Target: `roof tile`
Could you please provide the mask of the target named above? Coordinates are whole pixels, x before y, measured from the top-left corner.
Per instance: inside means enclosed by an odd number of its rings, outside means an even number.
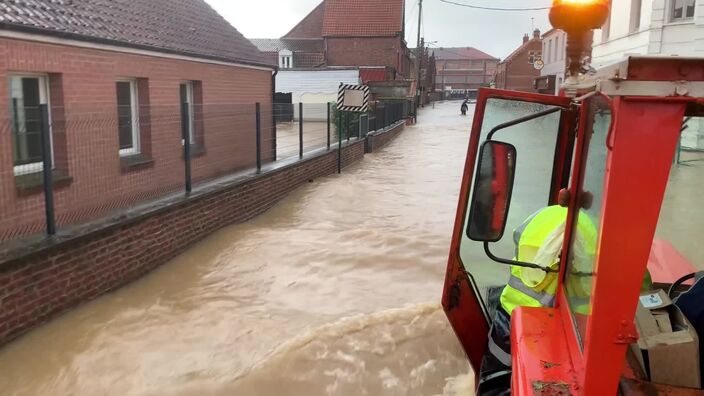
[[[323,28],[323,36],[346,37],[380,37],[395,36],[403,32],[404,10],[404,0],[325,0],[325,14]]]
[[[221,16],[203,0],[11,0],[0,3],[0,29],[17,29],[30,30],[45,34],[66,36],[91,41],[109,42],[113,44],[147,48],[227,61],[270,65],[270,61]]]

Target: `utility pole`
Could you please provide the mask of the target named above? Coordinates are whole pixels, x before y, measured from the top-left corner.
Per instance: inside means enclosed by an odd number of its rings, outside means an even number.
[[[416,63],[416,71],[417,89],[416,96],[420,102],[420,69],[423,51],[421,37],[422,11],[423,0],[419,0],[418,27],[417,40]],[[419,107],[420,103],[415,104]]]

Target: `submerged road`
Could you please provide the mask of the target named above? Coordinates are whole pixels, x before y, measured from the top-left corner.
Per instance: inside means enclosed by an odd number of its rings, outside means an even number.
[[[139,281],[85,305],[36,330],[0,350],[0,388],[4,395],[373,395],[421,395],[454,394],[453,388],[468,388],[468,364],[439,306],[442,283],[472,117],[459,117],[459,104],[450,103],[423,110],[418,126],[409,127],[385,149],[344,170],[344,174],[318,179],[294,192],[267,213],[247,223],[223,229]]]

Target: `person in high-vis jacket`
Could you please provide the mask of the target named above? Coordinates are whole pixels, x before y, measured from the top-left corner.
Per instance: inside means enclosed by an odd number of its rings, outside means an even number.
[[[559,267],[567,215],[567,208],[559,206],[549,206],[538,211],[530,216],[514,231],[515,257],[517,261],[537,264],[544,268],[549,268],[550,272],[539,269],[517,266],[512,266],[510,277],[500,296],[500,305],[496,310],[488,342],[489,353],[483,362],[482,371],[502,371],[511,367],[510,335],[510,317],[516,307],[546,307],[553,306],[558,285]],[[565,286],[568,292],[571,308],[575,314],[590,315],[590,298],[598,232],[596,225],[585,212],[580,211],[573,243],[571,247],[569,274]],[[642,288],[647,291],[653,286],[647,271]]]
[[[514,231],[515,257],[517,261],[537,264],[544,268],[549,268],[553,272],[547,272],[541,269],[512,266],[509,281],[501,293],[499,307],[497,308],[488,342],[489,353],[484,360],[482,371],[501,371],[511,367],[510,341],[510,317],[515,307],[545,307],[553,305],[558,284],[559,261],[563,243],[567,212],[567,208],[559,206],[549,206],[538,211],[531,215]],[[577,262],[592,262],[596,250],[597,228],[586,213],[580,213],[575,234],[575,249],[581,257],[573,257]],[[589,296],[585,295],[587,302]]]

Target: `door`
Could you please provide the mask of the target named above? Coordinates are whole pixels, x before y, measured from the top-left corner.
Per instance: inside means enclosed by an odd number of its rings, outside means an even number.
[[[512,259],[514,255],[512,232],[532,213],[548,205],[556,203],[560,189],[567,187],[574,141],[575,110],[571,106],[571,98],[491,89],[481,89],[478,96],[460,193],[442,300],[443,307],[454,330],[468,356],[475,373],[479,373],[482,358],[486,352],[489,329],[501,290],[508,280],[509,266],[492,261],[485,253],[483,245],[467,238],[469,206],[480,143],[490,136],[495,140],[506,142],[516,146],[516,169],[513,192],[508,212],[506,234],[497,242],[491,244],[493,253],[503,258]]]

